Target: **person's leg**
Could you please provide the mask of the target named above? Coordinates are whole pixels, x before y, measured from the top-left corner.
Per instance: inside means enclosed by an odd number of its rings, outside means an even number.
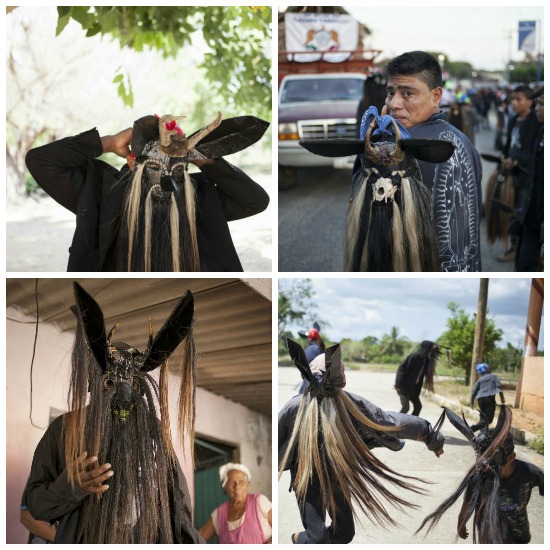
[[[318,481],[315,476],[310,484],[305,497],[305,501],[301,507],[299,503],[301,520],[305,530],[298,533],[295,542],[298,544],[321,544],[329,542],[325,524],[326,513],[322,505],[322,498]],[[294,481],[295,472],[291,471],[292,481]]]
[[[519,242],[515,270],[519,272],[532,272],[541,270],[541,252],[540,231],[535,231],[527,225],[522,226],[522,234]]]
[[[415,416],[419,416],[419,414],[422,408],[422,404],[419,398],[419,394],[417,395],[412,396],[411,400],[413,404],[413,410],[411,414]]]
[[[352,507],[346,502],[341,492],[339,492],[334,495],[335,497],[337,513],[337,518],[332,518],[332,523],[326,532],[328,532],[331,544],[347,544],[352,542],[355,534],[354,520]]]
[[[409,397],[404,395],[405,394],[399,394],[401,405],[402,406],[400,412],[405,414],[408,412],[409,408]]]
[[[480,429],[486,425],[490,424],[494,416],[494,407],[493,410],[493,415],[489,421],[488,416],[489,411],[490,413],[490,403],[488,403],[489,398],[482,397],[477,400],[479,409],[483,414],[480,414],[480,420],[475,425],[471,426],[472,431],[474,432]],[[494,397],[493,402],[494,404]]]
[[[484,411],[487,417],[488,424],[489,426],[492,422],[494,418],[496,406],[496,401],[495,396],[490,396],[492,397],[487,397],[486,400],[485,406],[486,410]]]

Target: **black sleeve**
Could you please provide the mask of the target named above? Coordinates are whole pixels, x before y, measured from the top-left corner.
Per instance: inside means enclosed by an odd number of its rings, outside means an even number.
[[[174,542],[179,543],[205,544],[205,540],[198,532],[193,525],[192,518],[192,507],[190,495],[186,479],[177,459],[175,459],[176,466],[173,472],[174,478],[174,483],[172,488],[174,501],[173,505],[172,520],[174,532]]]
[[[529,464],[530,468],[531,476],[531,487],[538,487],[540,496],[544,496],[544,472],[539,468],[532,464]]]
[[[26,164],[29,171],[40,187],[57,202],[75,214],[77,210],[78,198],[85,182],[88,161],[91,161],[103,153],[100,136],[95,128],[79,135],[62,139],[30,150],[26,156]]]
[[[278,460],[280,465],[284,455],[293,430],[298,407],[303,396],[296,396],[288,402],[284,406],[279,413],[278,418]]]
[[[53,521],[80,507],[88,494],[77,486],[72,487],[69,481],[67,471],[62,462],[60,455],[60,421],[54,421],[42,438],[37,447],[34,455],[29,478],[26,489],[27,496],[26,501],[28,509],[33,517],[38,520]]]
[[[210,182],[216,185],[227,221],[231,221],[248,217],[259,213],[266,209],[269,203],[269,197],[262,187],[255,182],[242,171],[229,163],[223,159],[219,159],[213,164],[204,165],[201,170],[206,176]]]

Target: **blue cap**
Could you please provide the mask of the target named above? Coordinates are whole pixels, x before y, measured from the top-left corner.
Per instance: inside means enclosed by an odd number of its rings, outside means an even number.
[[[487,363],[481,363],[476,366],[476,369],[479,374],[483,374],[487,372],[489,372],[490,369]]]

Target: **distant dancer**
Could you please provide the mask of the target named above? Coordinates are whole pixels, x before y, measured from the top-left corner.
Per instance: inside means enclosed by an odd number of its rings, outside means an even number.
[[[396,375],[395,388],[400,398],[402,407],[400,413],[408,413],[411,401],[413,405],[412,415],[418,416],[422,408],[422,404],[419,397],[425,381],[427,391],[433,392],[433,379],[435,372],[435,365],[441,354],[439,347],[436,343],[429,341],[423,341],[420,346],[419,350],[410,354],[399,367]]]
[[[484,426],[489,427],[494,418],[496,406],[496,401],[495,396],[499,393],[501,404],[505,404],[505,400],[501,385],[500,379],[496,375],[491,373],[489,365],[485,363],[480,363],[475,367],[480,377],[476,382],[472,391],[471,398],[471,407],[473,407],[476,398],[481,412],[480,421],[470,428],[474,432]]]

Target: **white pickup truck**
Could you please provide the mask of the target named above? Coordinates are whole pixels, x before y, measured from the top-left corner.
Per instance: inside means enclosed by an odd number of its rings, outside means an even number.
[[[349,167],[353,160],[349,158],[338,158],[334,159],[315,155],[307,151],[299,145],[298,140],[303,139],[342,138],[352,138],[357,136],[357,109],[362,98],[366,75],[359,73],[322,73],[318,74],[295,74],[284,76],[280,86],[278,108],[278,145],[279,189],[288,188],[295,184],[298,168],[320,166]]]

